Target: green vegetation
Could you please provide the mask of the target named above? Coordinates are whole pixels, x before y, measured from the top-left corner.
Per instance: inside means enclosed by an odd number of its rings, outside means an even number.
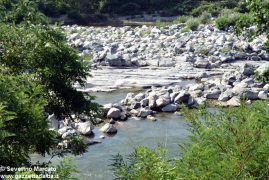
[[[201,20],[198,18],[189,18],[186,22],[186,27],[189,29],[194,30],[192,31],[196,30],[197,30],[197,29],[201,23]]]
[[[76,90],[73,86],[77,82],[83,87],[89,74],[89,66],[80,59],[76,51],[68,46],[65,37],[60,31],[48,24],[49,22],[45,15],[39,11],[38,6],[35,1],[25,0],[19,1],[14,0],[10,1],[0,1],[0,15],[1,19],[0,26],[0,89],[0,165],[14,167],[30,167],[33,165],[31,161],[30,154],[37,153],[41,155],[62,156],[68,153],[79,155],[85,152],[87,147],[82,138],[77,135],[70,136],[66,138],[67,146],[59,148],[58,144],[62,141],[57,132],[49,129],[49,127],[46,114],[54,114],[61,119],[68,117],[72,120],[71,114],[75,114],[77,118],[81,115],[85,115],[93,122],[98,115],[100,106],[92,101],[94,97]],[[61,179],[68,179],[74,171],[72,164],[68,161],[64,161],[59,168],[59,174]],[[51,163],[47,162],[42,164],[37,164],[45,168]],[[1,174],[7,174],[11,172],[1,172]]]
[[[235,12],[231,12],[229,10],[226,14],[225,12],[224,15],[219,16],[216,20],[216,24],[217,28],[221,29],[222,30],[228,30],[229,27],[234,26],[235,26],[237,22],[240,18],[240,14]]]
[[[217,113],[211,113],[204,109],[200,109],[197,113],[190,112],[185,114],[190,123],[191,133],[189,141],[182,145],[180,157],[171,159],[167,156],[164,149],[160,148],[154,150],[144,147],[139,147],[129,156],[127,161],[120,155],[115,156],[113,161],[112,168],[117,179],[150,179],[156,177],[152,179],[268,179],[269,175],[269,154],[268,150],[269,146],[268,142],[269,136],[269,113],[268,102],[257,102],[250,106],[243,105],[239,108],[232,108],[221,110]]]

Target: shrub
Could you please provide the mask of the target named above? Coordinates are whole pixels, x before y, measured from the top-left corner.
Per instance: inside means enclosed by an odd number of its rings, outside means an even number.
[[[207,12],[203,12],[199,17],[199,21],[200,20],[202,24],[206,24],[210,22],[211,20],[211,14]]]
[[[151,175],[157,179],[269,179],[269,173],[268,169],[269,163],[269,139],[269,111],[268,102],[257,102],[250,106],[243,105],[238,108],[221,109],[217,112],[210,112],[202,108],[198,112],[194,113],[190,111],[185,113],[185,117],[189,120],[191,129],[190,128],[191,136],[189,141],[181,146],[182,153],[178,159],[169,159],[162,153],[157,153],[161,150],[151,150],[147,148],[143,148],[139,147],[134,154],[130,155],[126,162],[120,155],[114,158],[113,169],[115,176],[121,179],[146,179]]]
[[[196,18],[189,18],[187,22],[186,23],[186,27],[194,31],[194,30],[198,30],[197,29],[201,23],[200,19]]]
[[[183,15],[182,16],[178,16],[174,21],[174,23],[186,23],[190,17],[191,16],[187,16]]]
[[[227,14],[227,12],[225,12],[224,15],[220,16],[216,19],[216,25],[218,29],[223,30],[228,30],[229,27],[234,26],[235,26],[237,22],[240,18],[240,13],[237,13]]]
[[[185,33],[190,32],[190,29],[187,27],[185,27],[181,29],[181,33]]]
[[[196,17],[201,15],[205,12],[207,12],[211,14],[215,17],[215,16],[219,15],[220,11],[221,11],[220,6],[218,6],[215,4],[205,4],[201,5],[196,8],[195,8],[191,11],[191,15],[196,16]]]

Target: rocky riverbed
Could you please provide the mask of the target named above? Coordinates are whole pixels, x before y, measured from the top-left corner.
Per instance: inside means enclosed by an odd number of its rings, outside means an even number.
[[[263,35],[250,42],[243,36],[238,37],[231,28],[228,32],[220,31],[212,25],[200,25],[197,31],[184,32],[182,24],[165,27],[146,26],[138,27],[94,27],[64,26],[63,29],[67,35],[68,43],[79,50],[82,61],[90,61],[92,69],[92,77],[87,78],[87,87],[76,86],[80,91],[89,92],[102,92],[116,91],[122,88],[129,89],[133,88],[146,89],[138,93],[129,93],[117,103],[104,104],[103,118],[106,122],[99,130],[105,134],[113,134],[118,131],[114,125],[121,121],[125,121],[130,117],[145,118],[156,122],[156,113],[163,112],[176,113],[184,105],[190,108],[209,103],[222,106],[239,106],[242,100],[250,103],[255,100],[264,100],[269,99],[269,85],[256,80],[255,74],[262,74],[269,66],[269,55],[263,48],[266,39]],[[58,130],[63,139],[72,134],[77,133],[87,136],[91,135],[94,127],[83,118],[76,123],[72,123],[67,120],[57,121],[50,116],[53,127]],[[196,80],[186,86],[181,85],[180,82],[187,79],[192,79]]]

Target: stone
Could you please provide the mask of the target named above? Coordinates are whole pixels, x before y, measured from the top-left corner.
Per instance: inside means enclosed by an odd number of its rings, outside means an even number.
[[[149,102],[149,100],[150,99],[146,98],[142,100],[141,99],[140,103],[142,107],[144,107],[148,106]]]
[[[178,95],[175,97],[174,102],[178,103],[179,104],[180,103],[187,102],[190,96],[191,95],[187,92],[183,90],[181,91],[180,91]]]
[[[73,135],[77,133],[75,129],[70,129],[72,130],[69,130],[62,135],[63,140],[64,139],[68,137],[69,136]]]
[[[196,97],[195,100],[198,106],[199,105],[205,105],[206,103],[206,98],[202,97]]]
[[[128,117],[126,113],[124,112],[122,112],[120,118],[121,121],[124,121],[128,119]]]
[[[178,105],[174,104],[169,104],[165,106],[162,108],[163,113],[164,112],[173,112],[177,111],[178,107]]]
[[[139,111],[135,109],[133,109],[129,112],[133,115],[136,116],[139,114]]]
[[[149,108],[151,108],[151,109],[156,107],[156,101],[158,97],[157,96],[155,92],[151,92],[148,97],[149,99]]]
[[[149,115],[146,117],[148,120],[155,121],[157,121],[157,118],[153,117],[155,116]]]
[[[218,99],[221,93],[222,92],[218,89],[212,89],[212,90],[205,92],[205,97],[208,99]]]
[[[236,94],[240,95],[244,92],[248,85],[246,83],[242,82],[241,82],[237,84],[232,88],[232,92]]]
[[[265,90],[269,90],[269,84],[265,84],[267,85],[264,85],[263,89]]]
[[[268,93],[264,91],[260,91],[258,94],[258,98],[264,100],[265,100],[269,99]]]
[[[133,98],[137,101],[140,101],[144,99],[145,98],[145,94],[144,93],[140,93],[138,94]]]
[[[56,130],[60,128],[60,124],[59,121],[53,113],[52,115],[50,115],[48,116],[48,120],[50,124],[51,128]]]
[[[229,101],[228,100],[226,104],[229,106],[236,106],[234,107],[240,106],[240,98],[237,96],[232,97]]]
[[[69,130],[72,129],[72,128],[68,126],[65,126],[61,128],[58,130],[58,132],[61,136]]]
[[[109,123],[106,123],[105,125],[100,128],[100,131],[104,133],[113,134],[117,133],[117,129],[114,127],[115,126]]]
[[[197,60],[194,64],[195,67],[200,68],[210,68],[210,62],[207,60]]]
[[[113,105],[114,104],[111,103],[103,105],[103,111],[106,116],[108,112],[113,106]]]
[[[258,92],[251,90],[245,90],[242,95],[242,97],[247,99],[250,100],[257,100],[258,98]]]
[[[249,76],[254,75],[254,67],[248,64],[245,64],[241,70],[241,73],[246,76]]]
[[[131,104],[130,108],[133,109],[137,109],[141,107],[141,103],[139,102],[135,102]]]
[[[174,60],[170,59],[161,59],[163,60],[159,60],[158,66],[161,67],[174,67],[176,63]]]
[[[256,71],[258,75],[262,75],[267,71],[269,70],[269,62],[265,63],[260,66],[256,69]]]
[[[193,84],[189,86],[189,91],[193,91],[202,90],[203,92],[204,88],[204,84]]]
[[[132,93],[128,93],[126,96],[126,98],[124,100],[124,105],[126,105],[131,104],[134,100],[134,95],[136,94]]]
[[[189,107],[192,107],[197,105],[196,99],[194,97],[190,96],[188,100],[186,105]]]
[[[121,111],[117,108],[113,108],[115,107],[112,108],[108,111],[107,116],[108,118],[119,119],[121,115]]]
[[[105,59],[106,62],[108,62],[109,66],[121,67],[122,66],[122,62],[121,58],[117,55],[116,54],[112,54],[108,53]]]
[[[227,90],[221,93],[218,99],[220,101],[225,102],[232,98],[233,96],[233,92],[229,89],[227,89]]]
[[[156,102],[156,107],[162,107],[167,105],[171,102],[169,100],[161,97],[157,99]]]
[[[91,122],[87,121],[88,122],[81,122],[77,124],[77,129],[80,134],[85,135],[91,135],[92,133],[92,129],[93,131],[94,127]]]
[[[141,108],[139,112],[138,117],[146,118],[147,116],[152,114],[153,113],[152,110],[145,108]]]
[[[170,94],[170,98],[173,103],[175,98],[179,93],[177,92],[173,92]]]

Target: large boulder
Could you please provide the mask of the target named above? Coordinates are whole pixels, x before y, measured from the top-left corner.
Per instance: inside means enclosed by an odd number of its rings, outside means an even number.
[[[128,105],[132,103],[133,101],[134,103],[134,98],[135,94],[133,93],[128,93],[126,96],[126,97],[123,102],[125,104],[123,105]]]
[[[175,97],[174,102],[178,103],[179,104],[180,103],[187,102],[190,96],[191,95],[187,92],[183,90],[181,91],[180,91],[178,95]]]
[[[92,129],[93,131],[94,127],[91,122],[87,121],[88,122],[81,122],[77,124],[77,129],[80,134],[85,135],[91,135],[92,133]]]
[[[170,99],[166,99],[166,98],[161,97],[157,99],[156,102],[156,106],[159,107],[163,107],[169,104],[170,103]]]
[[[210,62],[208,60],[200,59],[201,60],[197,60],[194,64],[195,67],[200,68],[210,68]]]
[[[154,112],[152,110],[145,108],[141,108],[138,115],[139,117],[146,118],[147,116],[152,114]]]
[[[269,62],[262,64],[261,66],[256,69],[256,71],[258,75],[262,75],[266,72],[269,71]]]
[[[269,99],[268,92],[264,91],[260,91],[258,94],[258,98],[261,99],[265,100]]]
[[[246,76],[250,76],[254,74],[254,67],[252,65],[246,64],[242,67],[241,72],[242,74]]]
[[[227,89],[227,90],[221,93],[218,99],[220,101],[226,102],[227,101],[233,97],[233,92],[229,89]]]
[[[105,59],[105,60],[108,64],[110,66],[121,67],[122,65],[122,59],[119,55],[115,54],[112,54],[108,53]]]
[[[257,100],[258,98],[258,92],[257,91],[249,90],[245,90],[242,95],[242,97],[250,100]]]
[[[240,106],[240,98],[237,96],[232,97],[228,102],[227,100],[227,105],[230,106],[236,106],[234,107]]]
[[[117,129],[111,124],[110,123],[106,123],[105,125],[100,128],[100,131],[104,133],[113,134],[117,133]]]
[[[212,89],[212,90],[205,92],[205,97],[208,99],[218,99],[221,93],[222,92],[218,89]]]
[[[156,101],[158,97],[155,92],[151,92],[151,94],[150,92],[148,97],[149,101],[149,104],[148,102],[149,108],[151,108],[151,109],[156,107]]]
[[[68,126],[65,126],[61,128],[58,130],[58,132],[61,136],[69,130],[72,129],[72,128]]]
[[[178,107],[178,105],[176,104],[169,104],[164,107],[162,109],[163,112],[173,112],[177,111]]]
[[[144,93],[140,93],[138,94],[133,98],[137,101],[140,101],[144,99],[145,98],[145,94]]]
[[[112,108],[108,111],[107,116],[108,118],[119,119],[121,116],[121,111],[117,108],[114,107]]]

